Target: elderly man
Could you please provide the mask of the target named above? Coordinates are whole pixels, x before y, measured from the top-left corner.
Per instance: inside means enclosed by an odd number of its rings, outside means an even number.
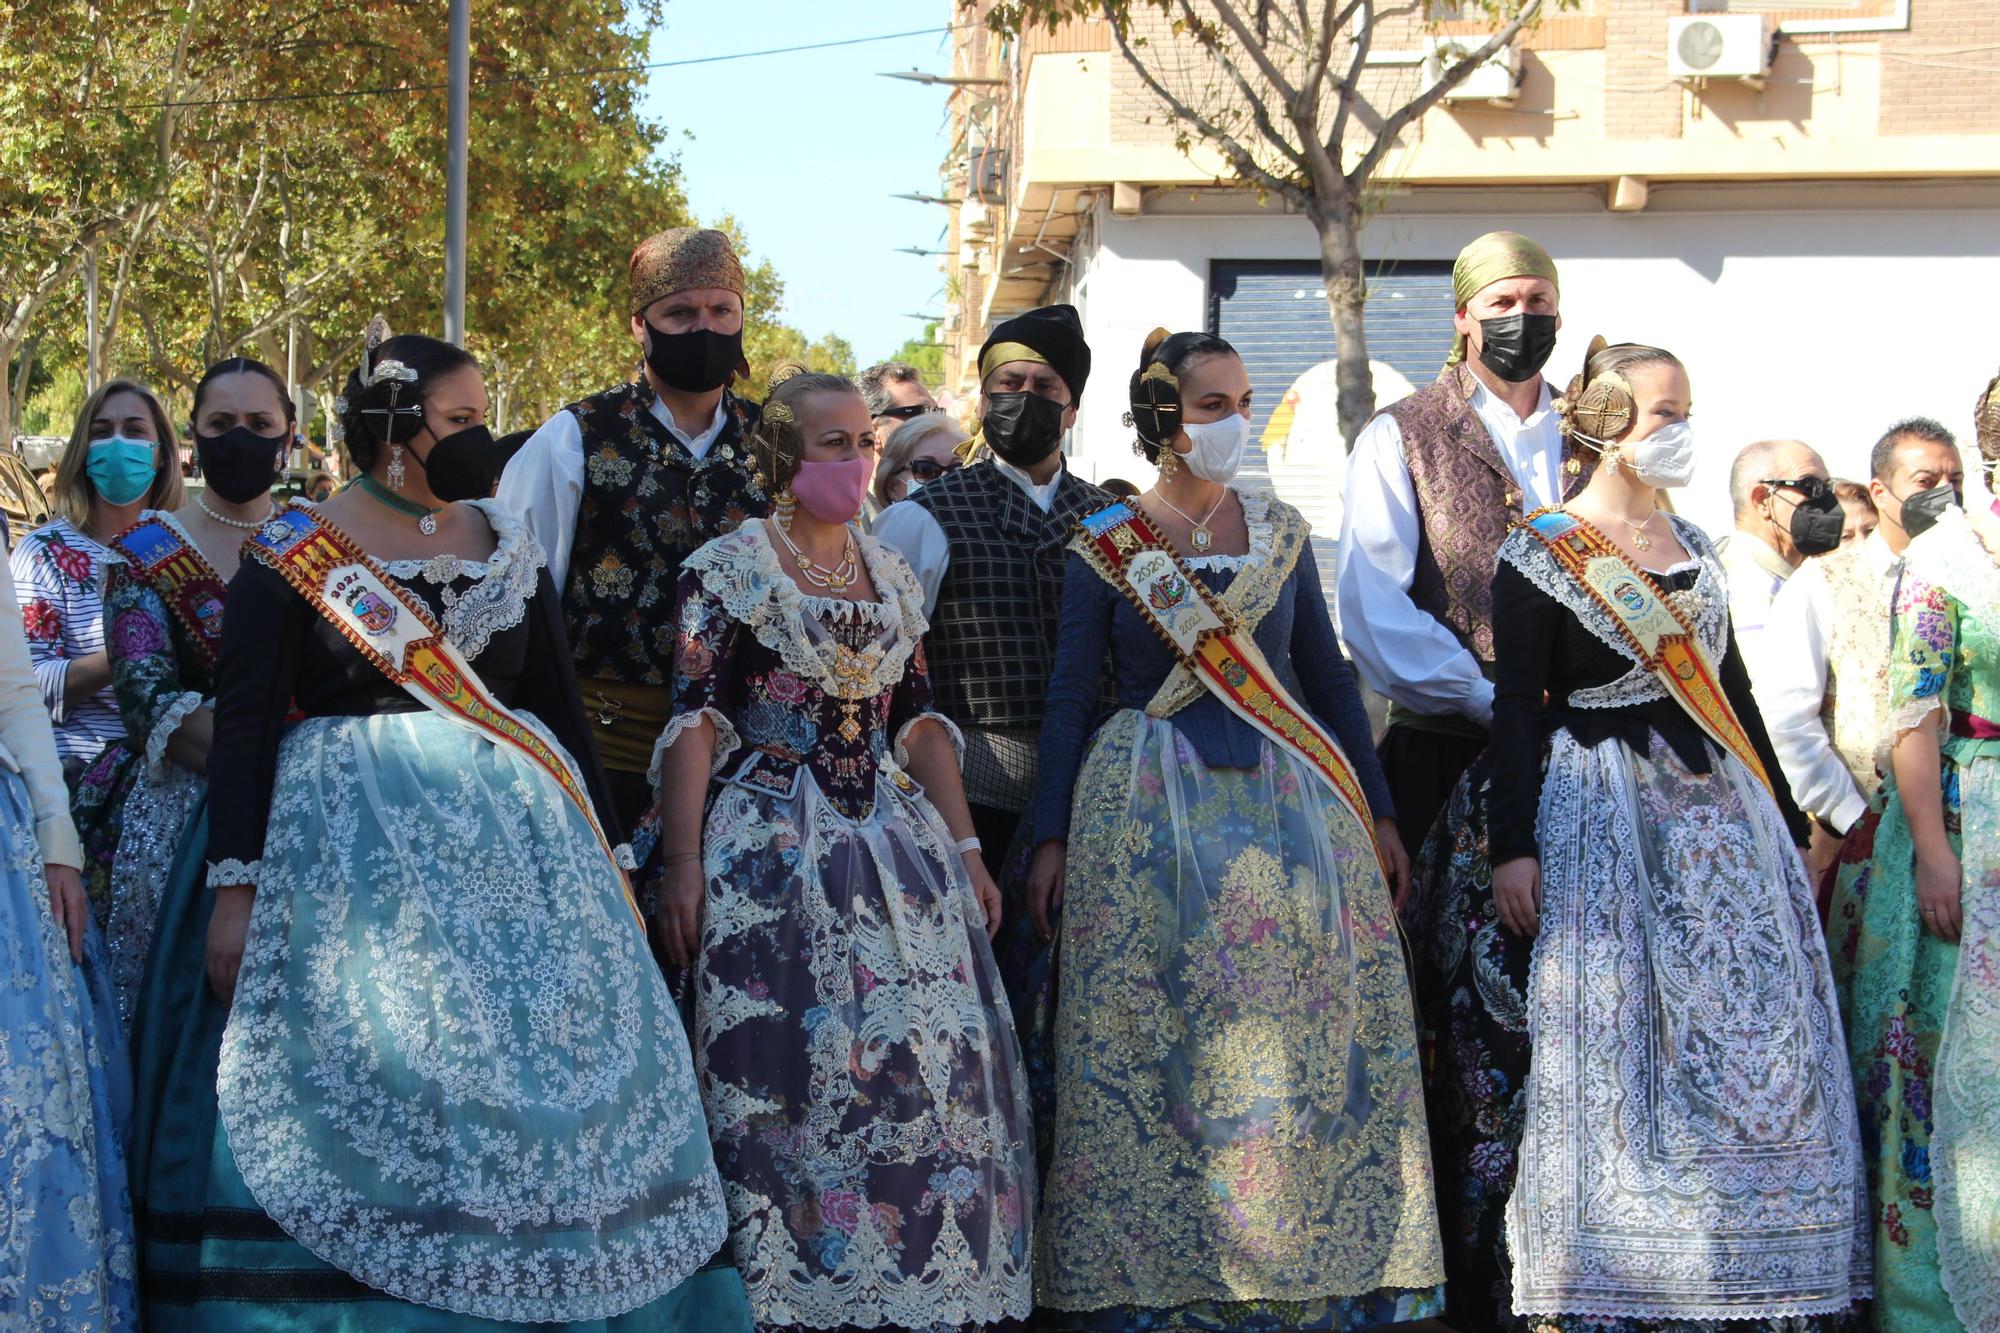
[[[871,366],[861,372],[856,381],[873,422],[878,446],[886,446],[890,437],[901,424],[923,413],[936,410],[936,404],[916,368],[901,362],[882,362]]]
[[[1867,539],[1805,563],[1778,591],[1770,607],[1767,638],[1785,651],[1768,653],[1753,685],[1775,749],[1797,803],[1817,824],[1813,850],[1816,869],[1824,869],[1846,831],[1863,815],[1879,781],[1878,754],[1886,751],[1886,704],[1894,596],[1910,535],[1903,512],[1904,500],[1943,485],[1962,486],[1964,473],[1954,437],[1934,420],[1914,418],[1894,424],[1872,448],[1870,492],[1882,521]]]
[[[1343,637],[1369,686],[1390,699],[1389,728],[1379,750],[1405,839],[1419,847],[1464,771],[1483,750],[1493,708],[1491,584],[1498,549],[1513,522],[1534,509],[1560,504],[1586,481],[1595,459],[1568,453],[1542,370],[1552,352],[1559,323],[1557,269],[1543,247],[1518,233],[1496,232],[1477,238],[1460,253],[1453,268],[1457,339],[1447,365],[1435,382],[1378,414],[1359,434],[1349,463],[1337,596]]]
[[[1092,360],[1074,307],[1056,304],[997,324],[981,349],[980,440],[992,456],[927,483],[914,497],[887,507],[876,522],[875,535],[906,558],[923,585],[931,627],[926,642],[936,703],[963,730],[965,790],[989,865],[1001,866],[1034,789],[1037,738],[1053,659],[1067,543],[1078,520],[1110,502],[1107,494],[1067,471],[1060,444],[1073,423]]]
[[[1763,440],[1743,448],[1732,466],[1729,481],[1735,529],[1717,544],[1729,586],[1730,612],[1735,636],[1754,685],[1761,677],[1771,603],[1777,592],[1807,558],[1833,551],[1840,545],[1846,515],[1834,491],[1826,464],[1810,446],[1795,440]]]
[[[569,405],[541,427],[506,466],[497,497],[524,519],[547,553],[550,577],[560,592],[585,707],[600,725],[597,738],[619,817],[628,829],[651,802],[646,772],[668,715],[676,635],[676,585],[682,562],[695,548],[769,508],[752,481],[752,462],[744,440],[756,410],[725,387],[743,369],[744,277],[729,239],[721,232],[677,227],[641,242],[630,260],[630,332],[645,355],[641,377]]]

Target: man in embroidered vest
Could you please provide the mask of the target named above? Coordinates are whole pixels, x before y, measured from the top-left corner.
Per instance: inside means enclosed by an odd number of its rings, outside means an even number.
[[[964,732],[966,792],[987,864],[999,868],[1034,790],[1036,746],[1052,666],[1067,544],[1080,518],[1110,503],[1109,495],[1067,472],[1060,443],[1073,422],[1092,360],[1074,307],[1056,304],[997,324],[981,350],[981,428],[971,446],[984,444],[993,455],[925,485],[916,496],[886,508],[876,522],[875,535],[906,558],[924,586],[931,625],[926,646],[937,704]]]
[[[1953,435],[1935,421],[1916,417],[1893,426],[1872,449],[1870,491],[1882,520],[1868,539],[1803,563],[1778,591],[1770,606],[1766,637],[1783,651],[1767,652],[1753,686],[1795,801],[1816,823],[1811,857],[1815,871],[1824,870],[1845,834],[1864,812],[1882,776],[1877,764],[1891,738],[1884,734],[1894,597],[1909,539],[1901,511],[1902,499],[1963,478],[1962,466]]]
[[[1340,630],[1367,684],[1390,700],[1389,727],[1379,754],[1411,851],[1419,848],[1459,779],[1485,746],[1494,695],[1491,587],[1499,547],[1514,521],[1539,508],[1561,504],[1587,480],[1591,460],[1567,455],[1550,389],[1541,374],[1559,329],[1557,269],[1543,247],[1516,232],[1495,232],[1477,238],[1459,254],[1453,269],[1456,341],[1444,370],[1432,384],[1378,414],[1357,436],[1349,466],[1337,590]]]
[[[1797,440],[1766,440],[1747,445],[1736,457],[1729,477],[1735,529],[1716,543],[1728,583],[1733,632],[1754,686],[1766,670],[1766,644],[1782,642],[1767,633],[1773,598],[1807,558],[1837,549],[1846,515],[1833,491],[1829,471],[1817,451]]]
[[[644,353],[644,371],[636,380],[569,405],[540,428],[506,466],[497,498],[523,517],[547,553],[550,577],[560,591],[584,703],[599,725],[597,739],[620,821],[631,828],[652,800],[646,773],[669,711],[676,629],[675,589],[682,562],[694,549],[769,508],[754,484],[746,436],[756,409],[726,388],[733,375],[743,372],[744,277],[728,237],[718,231],[677,228],[649,237],[630,258],[630,332]]]

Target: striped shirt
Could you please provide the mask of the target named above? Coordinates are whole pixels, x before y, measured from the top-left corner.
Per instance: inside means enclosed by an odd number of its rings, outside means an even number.
[[[67,679],[72,661],[105,649],[104,605],[105,565],[113,553],[65,519],[57,518],[23,538],[9,560],[35,676],[54,725],[58,754],[64,759],[93,760],[110,742],[124,738],[125,727],[111,686],[81,700],[69,698]]]

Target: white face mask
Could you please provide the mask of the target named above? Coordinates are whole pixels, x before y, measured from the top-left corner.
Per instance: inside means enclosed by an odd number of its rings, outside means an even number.
[[[1232,413],[1219,421],[1203,423],[1188,422],[1183,428],[1191,444],[1190,452],[1180,457],[1195,477],[1212,482],[1226,484],[1234,479],[1240,469],[1249,438],[1250,426],[1248,418],[1238,413]]]
[[[1637,478],[1644,484],[1660,488],[1677,488],[1686,486],[1691,480],[1695,469],[1694,443],[1691,426],[1686,420],[1668,424],[1645,438],[1621,447]]]

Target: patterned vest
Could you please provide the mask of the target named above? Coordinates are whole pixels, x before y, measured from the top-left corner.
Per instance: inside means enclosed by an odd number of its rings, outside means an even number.
[[[732,531],[746,518],[764,516],[769,504],[751,480],[752,462],[744,438],[756,419],[756,406],[724,391],[725,425],[703,458],[696,460],[653,414],[654,391],[643,378],[568,406],[580,424],[586,468],[563,604],[577,675],[655,686],[670,685],[676,634],[676,584],[684,558],[709,540]]]
[[[1865,541],[1818,557],[1818,566],[1828,588],[1831,622],[1827,627],[1827,686],[1822,712],[1834,747],[1865,796],[1873,797],[1887,763],[1885,724],[1893,630],[1893,598],[1898,575],[1879,573]]]
[[[1078,521],[1111,501],[1107,492],[1064,471],[1050,513],[1043,514],[1020,486],[984,461],[925,485],[912,499],[937,521],[949,542],[949,556],[927,642],[934,692],[941,711],[963,726],[1028,731],[1039,728],[1053,662],[1067,543]]]
[[[1494,662],[1491,589],[1499,548],[1513,524],[1523,516],[1523,491],[1469,401],[1478,382],[1468,366],[1461,364],[1446,370],[1430,385],[1384,410],[1400,428],[1404,456],[1416,496],[1420,533],[1411,597],[1417,607],[1447,627],[1483,664]],[[1594,458],[1573,453],[1565,444],[1564,500],[1576,495],[1594,471]]]

